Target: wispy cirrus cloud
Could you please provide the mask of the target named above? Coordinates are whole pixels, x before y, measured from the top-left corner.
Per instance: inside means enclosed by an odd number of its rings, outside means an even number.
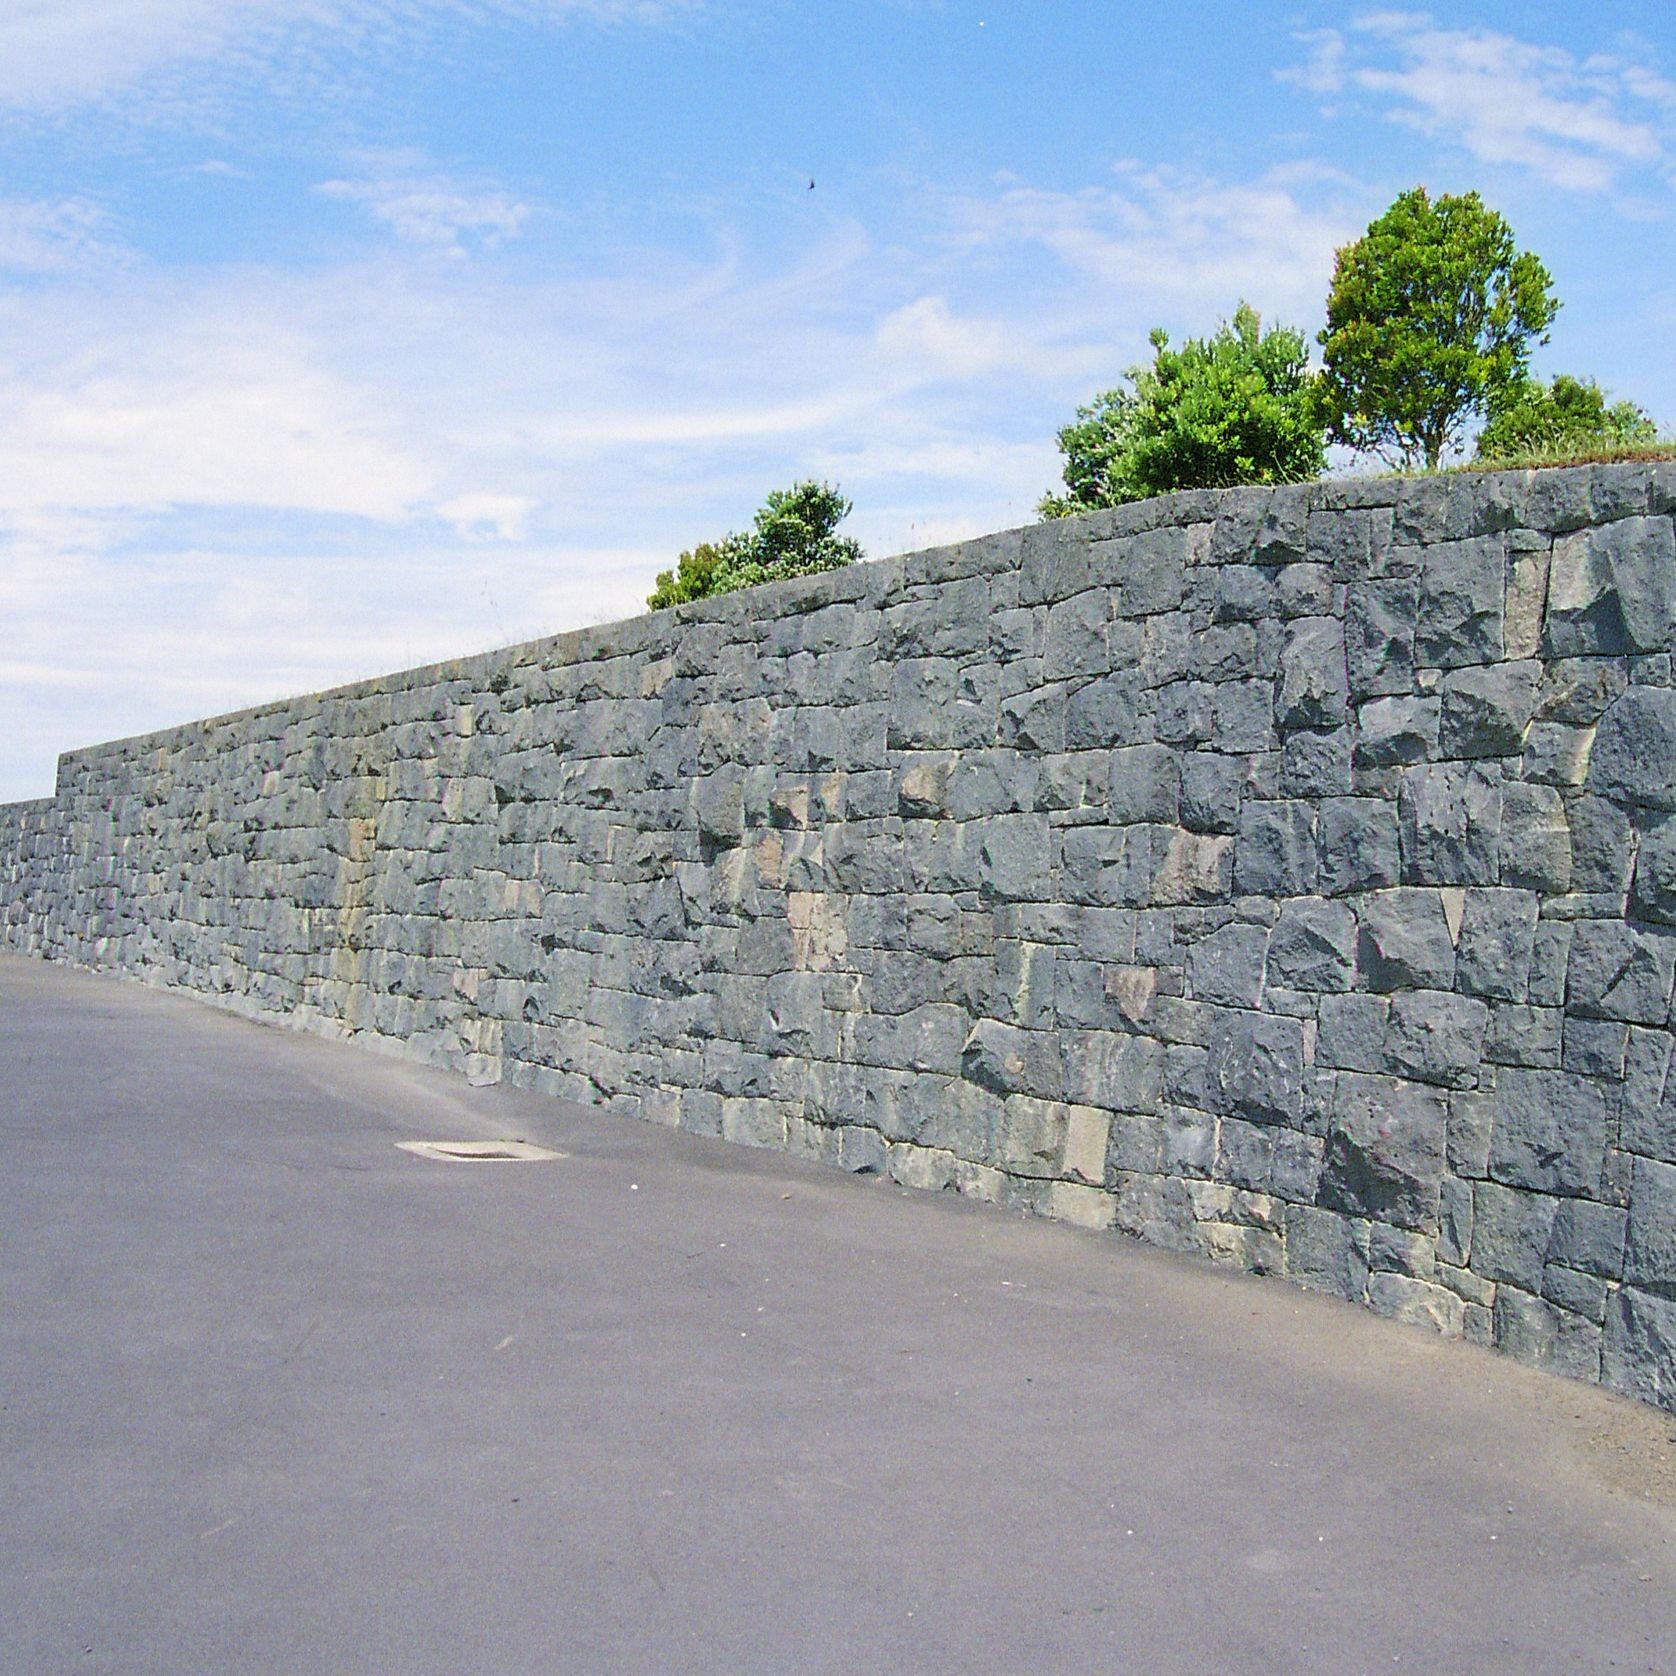
[[[531,207],[486,178],[436,172],[417,151],[364,153],[357,174],[320,183],[315,189],[322,196],[356,203],[407,243],[463,255],[468,242],[490,247],[518,234],[531,213]]]
[[[119,265],[128,259],[126,249],[116,235],[108,212],[86,198],[74,197],[55,200],[0,199],[0,274],[25,275],[62,275],[95,266]]]
[[[1607,191],[1638,170],[1669,171],[1676,118],[1676,86],[1648,65],[1606,52],[1583,56],[1488,29],[1444,27],[1424,12],[1374,11],[1356,18],[1347,28],[1319,30],[1301,37],[1309,52],[1304,62],[1281,72],[1281,79],[1330,101],[1360,94],[1379,105],[1388,119],[1465,150],[1481,162],[1524,169],[1555,187],[1587,192]]]
[[[441,29],[457,24],[522,23],[540,27],[582,22],[652,25],[693,14],[700,0],[9,0],[0,11],[0,106],[20,111],[57,112],[148,88],[151,98],[125,101],[124,114],[132,118],[176,115],[199,107],[210,85],[262,83],[294,90],[336,80],[351,54],[425,51]]]
[[[988,198],[966,197],[954,206],[958,235],[971,246],[992,251],[1024,245],[1045,246],[1073,274],[1102,288],[1086,294],[1110,317],[1182,320],[1229,314],[1242,297],[1264,312],[1296,320],[1317,314],[1336,248],[1354,232],[1362,205],[1357,185],[1336,171],[1316,166],[1283,167],[1246,181],[1223,181],[1194,171],[1119,163],[1110,182],[1063,191],[1004,181]]]

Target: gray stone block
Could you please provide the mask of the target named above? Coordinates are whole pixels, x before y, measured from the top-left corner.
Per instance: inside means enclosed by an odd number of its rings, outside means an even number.
[[[1362,704],[1358,713],[1359,736],[1354,755],[1358,766],[1371,767],[1403,766],[1426,762],[1436,755],[1440,736],[1441,700],[1433,696],[1380,698]]]
[[[1662,928],[1638,928],[1617,920],[1581,920],[1574,925],[1566,983],[1567,1010],[1583,1015],[1646,1024],[1663,1024],[1669,1014],[1673,979],[1676,974],[1676,933]]]
[[[1529,891],[1508,889],[1471,889],[1466,892],[1457,951],[1457,983],[1463,991],[1488,998],[1518,1001],[1526,996],[1539,906],[1537,897]]]
[[[1598,796],[1582,795],[1567,798],[1567,816],[1572,848],[1571,891],[1622,896],[1629,888],[1634,850],[1632,821],[1626,809]]]
[[[1561,1066],[1563,1013],[1558,1008],[1540,1008],[1522,1004],[1491,1005],[1489,1023],[1484,1046],[1484,1058],[1488,1063],[1544,1069],[1557,1069]]]
[[[1328,729],[1339,726],[1346,717],[1348,702],[1344,626],[1339,620],[1329,617],[1303,617],[1288,623],[1275,706],[1277,724],[1282,728]]]
[[[1669,518],[1631,517],[1565,536],[1554,545],[1547,630],[1550,647],[1559,655],[1618,654],[1634,650],[1667,651],[1676,632],[1676,547]]]
[[[1401,881],[1399,824],[1396,806],[1385,799],[1364,798],[1331,798],[1321,802],[1318,826],[1319,863],[1318,882],[1321,892],[1333,896],[1397,886]]]
[[[1286,1272],[1291,1279],[1306,1288],[1357,1301],[1365,1299],[1369,1277],[1367,1223],[1326,1209],[1290,1204],[1285,1212]]]
[[[1627,1214],[1623,1208],[1570,1197],[1558,1202],[1547,1254],[1548,1262],[1615,1281],[1623,1275]]]
[[[1578,1379],[1595,1380],[1599,1377],[1601,1338],[1599,1330],[1589,1319],[1556,1307],[1527,1292],[1506,1285],[1498,1289],[1494,1307],[1494,1335],[1496,1347],[1521,1362]]]
[[[1676,690],[1634,686],[1609,705],[1601,719],[1589,759],[1587,781],[1590,790],[1623,803],[1670,811],[1676,810]]]
[[[1352,589],[1347,600],[1345,641],[1350,689],[1358,698],[1411,692],[1415,667],[1414,645],[1419,602],[1419,577],[1410,576],[1371,579]]]
[[[1194,832],[1215,833],[1234,833],[1238,826],[1242,795],[1250,775],[1250,765],[1246,757],[1221,755],[1206,751],[1194,751],[1180,757],[1180,790],[1179,817],[1183,825]]]
[[[1291,896],[1314,893],[1316,878],[1315,810],[1300,801],[1248,802],[1241,811],[1234,871],[1235,888],[1248,895]]]
[[[1373,1074],[1383,1072],[1386,1066],[1385,1043],[1390,1000],[1385,996],[1360,994],[1323,995],[1319,1010],[1316,1061],[1324,1066]]]
[[[1676,925],[1676,816],[1650,816],[1634,860],[1631,908],[1638,917],[1665,925]]]
[[[1469,1264],[1472,1246],[1474,1195],[1471,1182],[1447,1175],[1442,1184],[1436,1254],[1439,1261],[1463,1269]]]
[[[1604,1093],[1593,1081],[1564,1072],[1535,1071],[1509,1067],[1498,1070],[1489,1172],[1498,1182],[1548,1193],[1587,1195],[1599,1191],[1607,1134],[1607,1113]]]
[[[1420,562],[1420,596],[1414,654],[1420,665],[1444,669],[1499,660],[1504,652],[1503,629],[1505,542],[1501,537],[1482,537],[1468,540],[1438,542],[1423,549]]]
[[[1500,850],[1501,884],[1545,894],[1563,894],[1571,888],[1572,864],[1570,832],[1560,794],[1551,787],[1506,782],[1503,787],[1502,828]]]
[[[1380,992],[1414,988],[1447,989],[1454,987],[1455,950],[1439,893],[1431,889],[1401,888],[1371,892],[1357,902],[1360,925],[1359,967],[1367,987]]]
[[[1279,789],[1284,796],[1318,798],[1348,795],[1353,787],[1353,751],[1356,739],[1355,730],[1347,726],[1330,732],[1298,731],[1287,734],[1283,740]]]
[[[1444,757],[1469,758],[1517,756],[1523,752],[1525,734],[1534,712],[1540,669],[1535,660],[1457,670],[1442,680],[1439,747]]]
[[[1404,878],[1407,883],[1458,886],[1496,884],[1499,879],[1499,852],[1502,821],[1502,792],[1500,776],[1477,767],[1457,764],[1434,764],[1410,769],[1403,774],[1399,799]]]
[[[1398,993],[1391,999],[1386,1046],[1387,1067],[1395,1074],[1456,1088],[1471,1088],[1476,1082],[1488,1011],[1483,1001],[1448,993],[1421,990]]]
[[[1515,1286],[1533,1293],[1539,1292],[1559,1201],[1547,1195],[1502,1186],[1482,1180],[1474,1186],[1473,1269],[1488,1280]]]
[[[1176,823],[1179,802],[1181,775],[1178,753],[1161,744],[1123,746],[1111,753],[1107,817],[1114,825],[1136,822]]]
[[[1264,927],[1232,921],[1194,943],[1188,952],[1186,970],[1188,991],[1194,998],[1227,1006],[1249,1008],[1257,1006],[1263,983],[1264,959],[1270,936]]]
[[[1290,989],[1331,993],[1349,990],[1354,984],[1358,930],[1355,915],[1346,904],[1319,897],[1298,897],[1284,903],[1268,943],[1268,982]]]
[[[1368,1304],[1376,1313],[1407,1325],[1427,1327],[1448,1337],[1461,1337],[1464,1330],[1464,1304],[1454,1292],[1434,1283],[1395,1273],[1376,1273],[1369,1277]]]
[[[1676,1409],[1676,1301],[1625,1286],[1609,1299],[1601,1365],[1601,1381],[1618,1392],[1669,1409]]]
[[[1634,1163],[1629,1203],[1623,1274],[1624,1283],[1642,1292],[1676,1301],[1676,1165],[1638,1157]]]
[[[1320,1206],[1422,1232],[1436,1231],[1444,1164],[1447,1105],[1440,1092],[1414,1084],[1344,1073],[1339,1079],[1318,1197]]]
[[[1302,1112],[1303,1030],[1298,1020],[1245,1011],[1217,1012],[1210,1026],[1205,1082],[1210,1110],[1258,1124],[1296,1124]]]
[[[1629,1026],[1621,1022],[1580,1018],[1567,1018],[1563,1028],[1562,1065],[1566,1072],[1605,1082],[1621,1083],[1624,1074]]]

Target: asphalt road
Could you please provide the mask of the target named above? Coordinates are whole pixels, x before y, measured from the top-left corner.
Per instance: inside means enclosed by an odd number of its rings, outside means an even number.
[[[1676,1419],[1294,1291],[1096,1236],[409,1068],[361,1049],[249,1024],[188,998],[0,958],[0,1673],[316,1673],[1024,1673],[1516,1676],[1676,1669]],[[552,1163],[442,1163],[398,1151],[398,1140],[516,1138],[563,1150]]]

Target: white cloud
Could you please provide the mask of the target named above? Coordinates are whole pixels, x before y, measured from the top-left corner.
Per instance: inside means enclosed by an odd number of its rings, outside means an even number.
[[[345,380],[275,299],[252,291],[213,298],[196,290],[148,289],[138,275],[127,285],[39,298],[16,294],[0,303],[0,370],[10,394],[0,414],[0,514],[15,520],[65,513],[158,512],[177,505],[255,506],[386,519],[404,518],[425,496],[428,478],[412,452],[389,437],[376,395]]]
[[[958,210],[966,239],[975,246],[1046,245],[1075,273],[1103,288],[1098,303],[1109,317],[1130,317],[1140,337],[1161,318],[1209,323],[1205,316],[1227,316],[1242,297],[1264,314],[1296,322],[1316,315],[1336,250],[1358,225],[1346,180],[1330,171],[1312,167],[1272,171],[1253,181],[1229,183],[1185,171],[1118,165],[1116,183],[1063,192],[1007,183],[990,199],[967,199]]]
[[[315,190],[324,196],[358,203],[406,242],[462,255],[466,239],[491,247],[517,234],[530,214],[530,207],[482,178],[462,178],[430,170],[418,154],[407,152],[371,154],[363,159],[364,169],[359,177],[321,182]]]
[[[1561,49],[1533,44],[1494,30],[1439,27],[1425,12],[1379,11],[1362,15],[1345,30],[1328,29],[1305,36],[1309,57],[1281,78],[1328,99],[1357,92],[1382,103],[1390,119],[1459,146],[1484,163],[1524,168],[1550,184],[1582,192],[1610,189],[1628,172],[1668,164],[1676,89],[1651,68],[1604,53],[1580,59]]]
[[[0,272],[37,275],[61,273],[125,258],[122,246],[111,231],[110,217],[102,208],[82,198],[72,198],[55,201],[0,200]]]
[[[152,94],[145,102],[128,101],[124,115],[144,117],[175,113],[202,100],[204,82],[272,82],[291,89],[336,80],[349,58],[381,48],[421,51],[438,28],[452,23],[519,22],[547,27],[573,21],[656,23],[689,12],[696,0],[7,0],[0,12],[0,105],[28,111],[55,111],[145,86]]]
[[[528,496],[478,491],[458,495],[438,505],[436,513],[464,538],[482,540],[519,541],[525,539],[531,514],[538,504]]]

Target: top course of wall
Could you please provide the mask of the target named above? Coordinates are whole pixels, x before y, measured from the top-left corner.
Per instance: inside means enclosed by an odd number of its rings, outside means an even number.
[[[1676,955],[1676,465],[1661,463],[1188,494],[838,571],[66,755],[54,798],[0,810],[0,932],[7,946],[205,992],[229,1005],[659,1120],[977,1194],[1280,1275],[1676,1407],[1676,1086],[1666,1093]]]

